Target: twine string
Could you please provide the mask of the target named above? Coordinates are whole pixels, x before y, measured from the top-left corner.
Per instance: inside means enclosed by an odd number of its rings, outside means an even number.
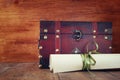
[[[83,54],[81,54],[82,59],[83,63],[83,67],[82,70],[87,70],[88,72],[91,76],[91,80],[95,80],[95,74],[93,74],[90,70],[92,65],[93,67],[96,63],[96,60],[93,58],[91,54],[98,54],[100,53],[96,51],[100,48],[99,47],[98,45],[94,40],[93,42],[96,47],[96,49],[94,50],[89,51],[88,46],[89,48],[90,42],[87,46],[87,53]]]

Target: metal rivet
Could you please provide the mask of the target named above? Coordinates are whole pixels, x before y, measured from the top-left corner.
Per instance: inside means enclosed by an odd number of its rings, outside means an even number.
[[[59,29],[55,31],[59,33],[61,31]]]
[[[42,58],[41,54],[40,56],[39,54],[38,58]]]
[[[96,38],[96,36],[93,36],[93,38]]]
[[[61,36],[57,35],[56,34],[56,38],[59,38]]]
[[[107,35],[106,37],[105,35],[104,39],[108,39]]]
[[[108,32],[108,29],[103,30],[106,32]]]
[[[41,65],[38,66],[39,68],[43,66]]]
[[[109,46],[109,49],[112,49],[112,46]]]
[[[78,53],[78,51],[75,51],[75,53]]]
[[[45,31],[47,34],[48,30],[49,29],[44,29],[44,33]]]
[[[94,33],[96,33],[96,30],[93,30]]]
[[[39,49],[43,49],[43,47],[41,46],[39,46]]]
[[[48,38],[46,34],[44,37],[44,39],[47,39]]]
[[[58,49],[54,50],[57,52],[60,50]]]

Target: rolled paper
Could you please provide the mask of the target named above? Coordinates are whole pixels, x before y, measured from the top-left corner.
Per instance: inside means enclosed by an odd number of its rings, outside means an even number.
[[[50,71],[53,71],[53,73],[64,72],[74,71],[83,70],[83,65],[84,67],[83,62],[83,58],[82,60],[81,54],[51,54],[50,57],[50,63],[49,68],[50,66]],[[90,69],[93,70],[113,69],[120,69],[120,54],[91,54],[91,55],[95,61],[96,62],[95,65],[91,66]]]

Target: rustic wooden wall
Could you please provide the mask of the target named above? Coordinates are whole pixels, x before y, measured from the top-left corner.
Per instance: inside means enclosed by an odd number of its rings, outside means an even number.
[[[119,43],[120,37],[120,1],[118,0],[0,0],[0,62],[31,62],[38,61],[38,50],[37,48],[39,36],[39,25],[40,20],[57,20],[82,21],[111,21],[113,24],[113,52],[120,52],[120,41]]]

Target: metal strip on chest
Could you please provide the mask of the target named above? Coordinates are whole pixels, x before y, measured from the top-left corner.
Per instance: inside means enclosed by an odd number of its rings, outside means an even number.
[[[55,23],[55,52],[56,54],[60,54],[60,22],[58,21],[56,22]]]

